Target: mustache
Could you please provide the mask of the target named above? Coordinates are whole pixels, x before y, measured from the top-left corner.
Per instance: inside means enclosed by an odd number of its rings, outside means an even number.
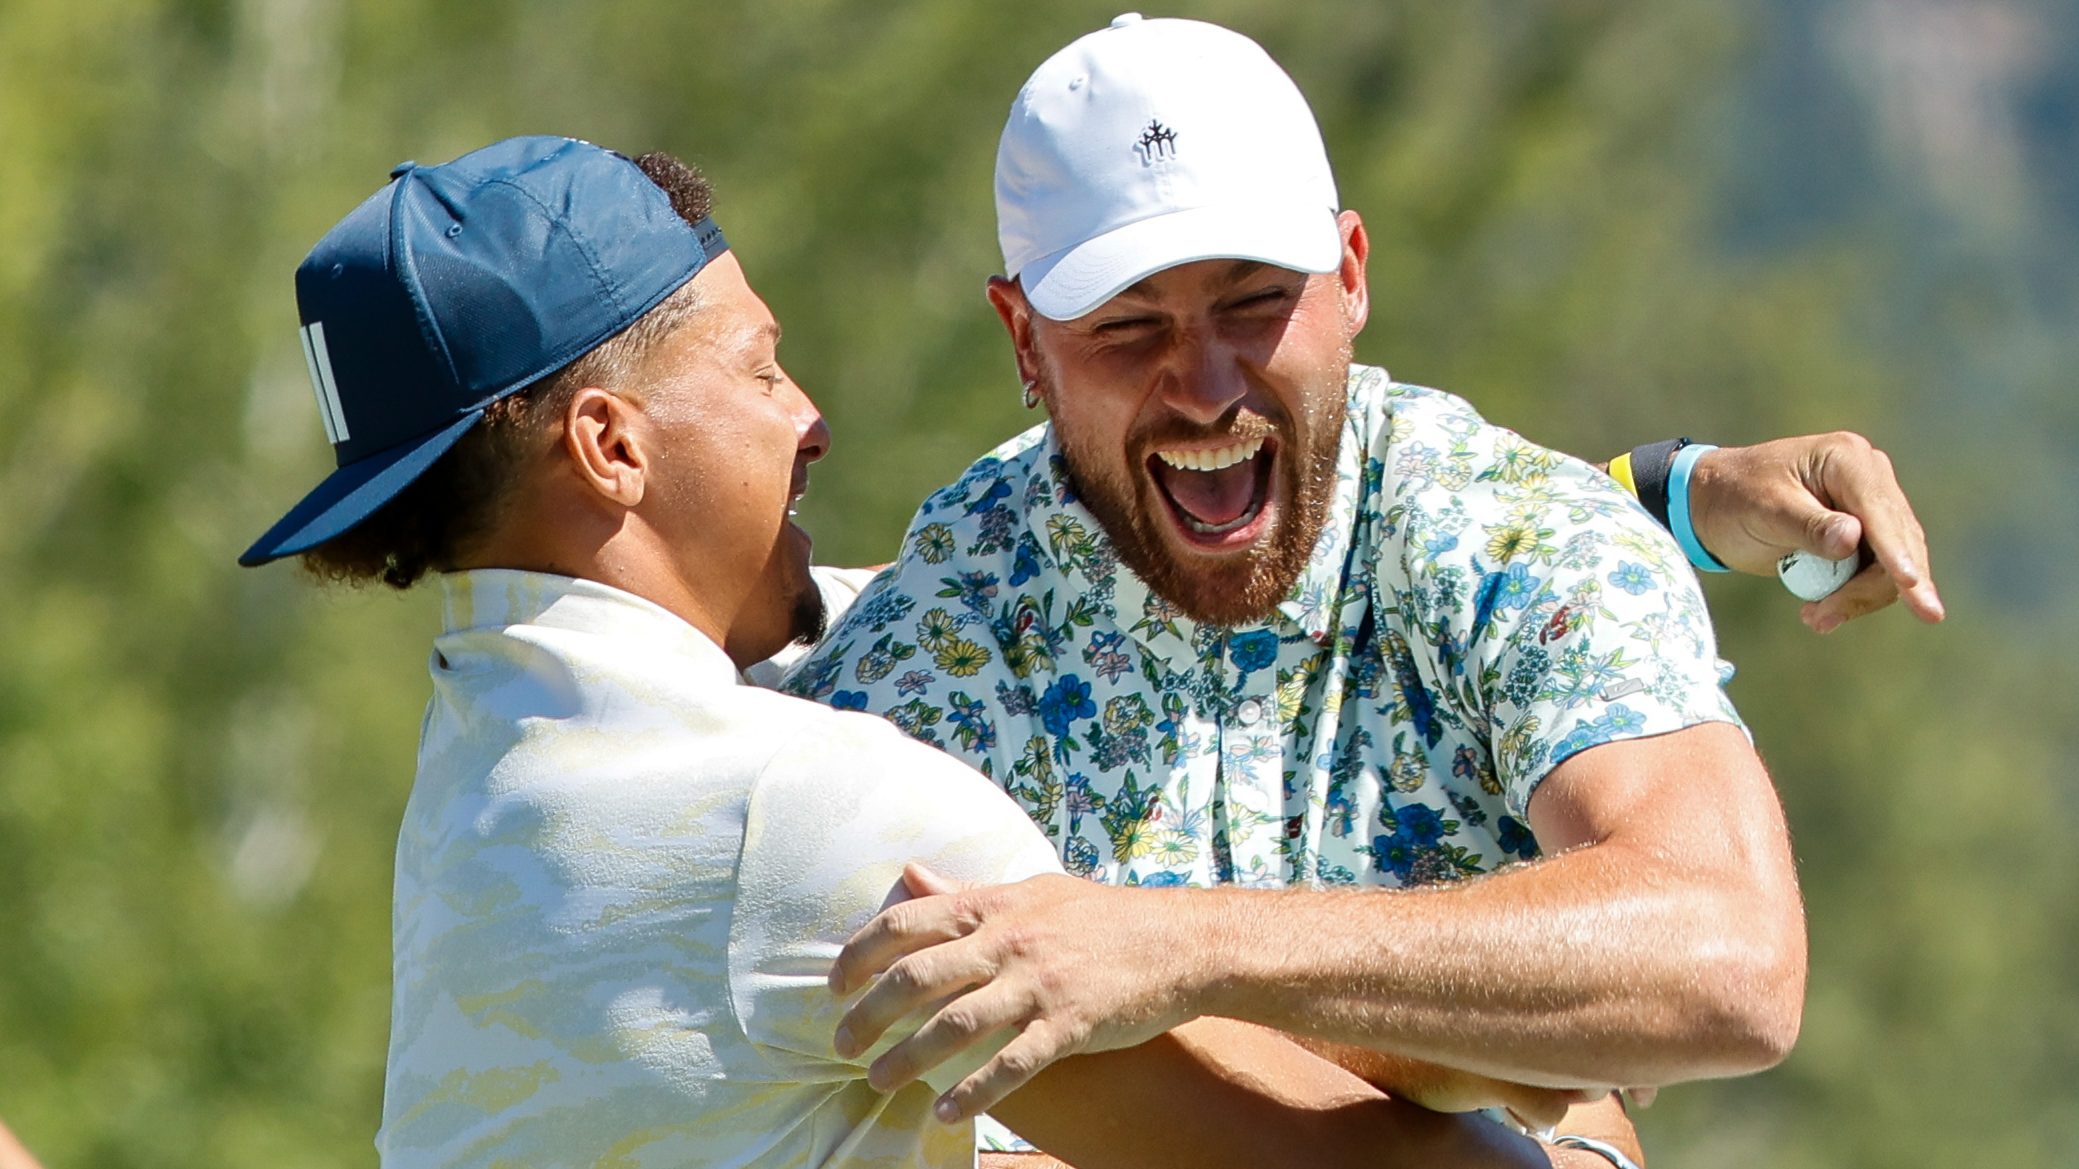
[[[1187,419],[1172,417],[1151,420],[1128,436],[1128,448],[1143,457],[1160,448],[1195,445],[1230,445],[1255,439],[1276,437],[1285,431],[1284,423],[1247,407],[1237,407],[1234,412],[1212,425],[1196,424]]]

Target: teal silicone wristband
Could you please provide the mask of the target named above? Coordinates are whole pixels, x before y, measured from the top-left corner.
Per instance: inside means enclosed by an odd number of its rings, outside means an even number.
[[[1689,486],[1693,468],[1701,456],[1719,448],[1706,444],[1692,444],[1682,448],[1675,454],[1669,472],[1668,491],[1670,527],[1679,545],[1692,565],[1700,571],[1725,573],[1731,571],[1706,549],[1696,537],[1691,523]]]

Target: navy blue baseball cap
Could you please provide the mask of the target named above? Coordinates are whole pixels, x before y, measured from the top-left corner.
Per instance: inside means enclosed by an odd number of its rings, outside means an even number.
[[[558,136],[509,138],[438,166],[399,165],[386,185],[325,234],[295,273],[303,351],[338,467],[238,559],[252,567],[320,545],[365,519],[415,480],[475,424],[490,404],[549,375],[622,331],[691,279],[728,246],[711,219],[690,225],[674,211],[668,196],[628,158],[589,143]]]

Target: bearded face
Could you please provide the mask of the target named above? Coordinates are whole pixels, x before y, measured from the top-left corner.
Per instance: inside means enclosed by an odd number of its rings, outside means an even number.
[[[1115,544],[1123,562],[1155,591],[1197,622],[1225,626],[1261,621],[1290,593],[1319,538],[1328,509],[1345,413],[1350,329],[1335,304],[1334,279],[1233,261],[1210,261],[1161,272],[1083,319],[1040,326],[1049,334],[1035,349],[1038,378],[1074,488]]]

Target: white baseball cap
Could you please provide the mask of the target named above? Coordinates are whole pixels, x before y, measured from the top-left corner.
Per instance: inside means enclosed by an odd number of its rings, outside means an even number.
[[[1337,193],[1319,129],[1303,96],[1288,75],[1251,39],[1210,23],[1127,14],[1059,51],[1037,69],[1017,96],[999,144],[995,176],[999,239],[1008,275],[1018,279],[1035,311],[1058,321],[1082,316],[1153,272],[1202,259],[1248,259],[1308,273],[1334,272],[1341,260]]]

